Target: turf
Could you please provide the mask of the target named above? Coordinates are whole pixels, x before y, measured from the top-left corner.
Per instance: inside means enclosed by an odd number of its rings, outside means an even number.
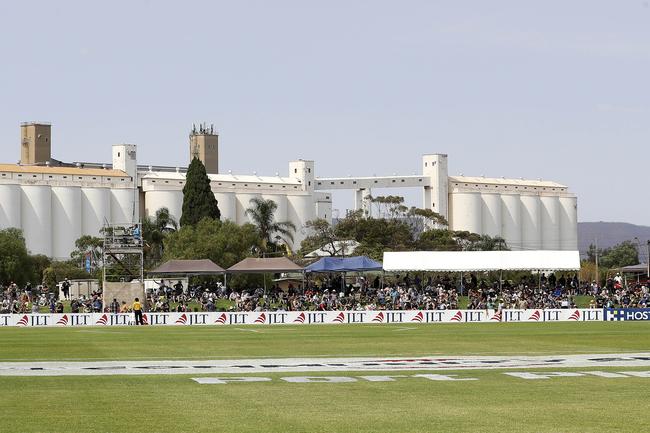
[[[18,360],[149,359],[208,359],[254,357],[340,356],[425,355],[466,355],[597,353],[626,351],[631,352],[650,348],[650,326],[642,322],[565,322],[561,323],[513,323],[406,325],[331,325],[301,326],[185,327],[99,327],[77,328],[0,328],[0,361]]]
[[[650,378],[609,379],[598,377],[555,378],[547,380],[529,381],[504,375],[500,370],[454,372],[463,377],[476,377],[477,381],[439,382],[410,378],[389,382],[320,383],[302,384],[282,382],[279,377],[305,374],[255,374],[275,379],[271,382],[218,385],[199,385],[190,379],[198,375],[142,376],[0,377],[1,432],[437,432],[649,432],[647,393]],[[650,351],[650,324],[639,322],[424,325],[347,325],[260,327],[165,327],[0,329],[0,360],[236,358],[274,356],[364,355],[507,354],[613,353]],[[622,371],[632,368],[597,368],[601,370]],[[335,376],[355,376],[354,371]],[[309,373],[314,376],[325,376],[329,373]]]

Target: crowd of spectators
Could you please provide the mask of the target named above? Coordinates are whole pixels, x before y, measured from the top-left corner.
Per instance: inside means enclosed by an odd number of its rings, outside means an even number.
[[[323,311],[344,310],[398,310],[421,309],[453,309],[458,308],[458,293],[453,287],[440,285],[434,286],[430,285],[420,288],[413,285],[380,285],[377,278],[374,285],[364,278],[359,278],[354,284],[340,285],[340,280],[335,279],[332,284],[325,284],[321,285],[309,284],[305,291],[289,288],[287,291],[274,287],[266,291],[260,288],[255,290],[233,291],[229,293],[228,299],[234,303],[234,308],[238,311],[258,311],[269,310],[288,311],[311,310]]]
[[[191,285],[186,289],[180,281],[176,283],[161,281],[157,287],[146,292],[148,310],[154,312],[225,311],[298,311],[309,310],[322,311],[345,310],[436,310],[459,309],[459,296],[467,296],[467,309],[479,310],[576,308],[576,295],[588,296],[590,308],[634,307],[645,308],[650,301],[649,288],[642,284],[626,284],[620,275],[608,279],[602,287],[594,282],[579,282],[577,275],[524,275],[516,281],[479,279],[478,274],[465,274],[461,280],[457,275],[441,275],[429,277],[425,280],[407,275],[392,276],[383,280],[378,276],[369,279],[361,276],[343,281],[340,276],[320,276],[307,282],[305,289],[290,286],[284,290],[277,287],[232,290],[218,283],[201,286]],[[102,312],[125,313],[130,312],[130,303],[115,299],[103,306],[101,292],[93,292],[90,296],[71,297],[65,280],[61,285],[60,298],[43,284],[34,289],[28,282],[22,289],[14,283],[0,287],[0,314],[48,312],[55,313],[67,312],[78,313]],[[67,297],[70,302],[67,308],[62,301]]]
[[[585,292],[591,296],[590,305],[591,308],[611,308],[615,307],[630,308],[646,308],[650,302],[650,290],[648,286],[643,284],[638,283],[633,285],[625,284],[621,276],[617,274],[614,278],[608,279],[602,288],[594,282],[585,286]]]
[[[61,290],[59,293],[50,290],[46,284],[39,285],[35,287],[29,282],[21,289],[16,283],[12,282],[5,286],[0,285],[0,314],[9,314],[38,313],[44,310],[50,313],[63,313],[65,309],[63,301],[68,300],[69,302],[68,312],[79,313],[102,312],[103,308],[101,292],[94,292],[88,296],[82,295],[76,299],[69,296],[69,282],[67,278],[61,284]]]
[[[274,286],[268,289],[259,288],[239,291],[232,291],[221,287],[217,290],[204,292],[200,303],[203,310],[211,312],[219,299],[228,299],[233,311],[266,311],[270,310],[285,311],[314,310],[321,311],[344,310],[407,310],[411,309],[442,310],[459,308],[459,295],[468,295],[468,309],[541,308],[575,308],[574,296],[581,293],[577,276],[569,277],[562,276],[556,280],[554,276],[542,276],[536,281],[524,277],[516,286],[509,281],[497,282],[479,281],[476,275],[471,274],[464,278],[461,286],[459,279],[448,276],[431,277],[424,280],[407,275],[382,282],[378,276],[373,279],[358,277],[356,281],[343,283],[340,277],[319,278],[317,282],[308,282],[305,291],[289,287],[286,291]]]
[[[473,275],[468,284],[468,309],[534,309],[576,308],[575,298],[580,292],[580,285],[577,276],[570,277],[562,276],[557,278],[552,273],[548,278],[543,274],[534,279],[534,276],[524,276],[516,283],[509,280],[489,284],[484,281],[478,282]]]
[[[467,309],[550,309],[577,308],[576,295],[589,297],[589,308],[633,307],[646,308],[650,299],[649,288],[642,284],[625,285],[620,275],[608,280],[602,287],[595,283],[580,282],[577,275],[524,275],[516,282],[511,280],[493,281],[478,278],[476,274],[465,275],[461,282],[458,277],[450,276],[429,277],[425,280],[407,275],[382,282],[377,276],[372,280],[359,277],[352,283],[343,284],[339,277],[321,279],[315,283],[310,281],[304,291],[297,289],[282,290],[274,286],[269,289],[260,288],[238,291],[232,291],[221,287],[215,291],[205,292],[201,304],[203,310],[212,312],[218,299],[228,299],[233,311],[288,311],[311,310],[323,311],[342,310],[407,310],[411,309],[442,310],[459,308],[459,296],[467,296]]]

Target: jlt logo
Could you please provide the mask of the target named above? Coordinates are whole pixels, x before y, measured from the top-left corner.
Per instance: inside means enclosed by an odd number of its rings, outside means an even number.
[[[404,312],[384,312],[385,318],[385,323],[403,323],[405,314]]]
[[[90,325],[91,320],[91,316],[90,315],[82,314],[70,314],[70,325],[73,326],[83,326]]]
[[[268,316],[267,323],[272,324],[283,324],[287,323],[287,318],[288,314],[286,313],[269,313]]]
[[[48,323],[49,316],[45,315],[32,315],[30,318],[30,322],[31,326],[46,326],[50,323]]]
[[[429,323],[432,322],[443,322],[445,313],[444,311],[426,311],[425,314],[425,322]]]
[[[582,320],[585,321],[591,321],[602,320],[603,318],[603,311],[601,310],[597,310],[593,309],[595,310],[583,310],[583,315]]]
[[[502,312],[502,321],[505,322],[515,321],[515,322],[524,320],[523,319],[523,311],[512,310],[501,310]]]
[[[112,325],[128,325],[133,323],[130,319],[130,315],[118,314],[112,314],[108,316],[109,318],[109,324]]]
[[[188,315],[187,322],[188,325],[198,324],[199,325],[204,325],[208,323],[208,320],[209,314],[205,313],[201,314],[192,314]]]
[[[248,317],[246,313],[232,313],[230,314],[229,315],[229,324],[246,324],[247,317]]]
[[[325,321],[326,313],[320,312],[307,312],[306,315],[306,323],[310,324],[319,323],[325,323]]]
[[[169,322],[169,315],[167,314],[163,314],[149,313],[148,316],[148,321],[150,325],[167,325]],[[123,324],[121,323],[115,323],[118,324]]]
[[[363,312],[348,312],[347,315],[347,323],[364,323],[365,313]]]
[[[479,322],[483,321],[484,318],[486,313],[483,311],[466,311],[465,314],[465,321],[468,322]]]

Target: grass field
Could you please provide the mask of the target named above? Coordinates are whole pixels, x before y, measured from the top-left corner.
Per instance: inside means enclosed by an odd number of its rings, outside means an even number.
[[[335,432],[650,432],[650,422],[647,417],[650,378],[559,377],[546,380],[526,380],[505,375],[503,370],[448,371],[444,373],[479,379],[475,381],[435,381],[413,378],[400,379],[393,382],[289,383],[278,378],[296,376],[359,376],[368,372],[272,373],[250,374],[271,378],[270,382],[201,385],[190,379],[211,374],[171,375],[32,377],[0,377],[0,432]],[[642,322],[583,322],[571,323],[424,325],[375,325],[234,327],[10,328],[0,329],[0,362],[55,360],[169,360],[232,359],[274,357],[371,356],[542,355],[650,352],[650,324]],[[597,371],[650,370],[646,368],[601,367]],[[592,369],[555,368],[551,371],[587,371]],[[407,371],[409,375],[431,371]]]

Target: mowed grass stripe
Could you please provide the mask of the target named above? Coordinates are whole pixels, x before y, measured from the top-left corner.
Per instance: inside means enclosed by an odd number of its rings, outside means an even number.
[[[319,383],[301,384],[283,382],[278,378],[297,374],[264,374],[272,382],[217,385],[200,385],[190,380],[192,376],[36,378],[0,378],[0,404],[3,408],[2,431],[13,432],[148,432],[296,432],[476,432],[493,433],[528,432],[597,433],[650,431],[650,421],[642,415],[647,407],[642,394],[650,379],[637,378],[609,379],[594,377],[560,378],[534,381],[511,377],[496,371],[455,372],[462,377],[473,377],[480,380],[460,382],[435,382],[419,378],[405,378],[390,382]],[[321,373],[317,375],[356,376],[352,373]],[[621,369],[598,369],[612,371]]]
[[[650,352],[650,322],[567,322],[556,323],[455,324],[451,325],[429,324],[409,325],[412,331],[394,332],[399,326],[371,325],[339,325],[293,326],[253,326],[244,328],[259,332],[245,332],[231,327],[170,327],[0,328],[0,361],[57,360],[198,359],[256,358],[267,357],[372,356],[481,355],[603,353]]]

